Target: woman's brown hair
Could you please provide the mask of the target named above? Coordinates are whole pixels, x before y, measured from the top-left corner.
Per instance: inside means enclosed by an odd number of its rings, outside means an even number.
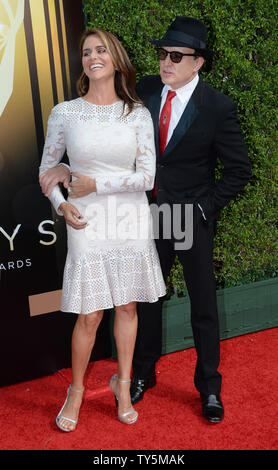
[[[128,115],[133,109],[135,103],[141,103],[140,99],[139,99],[135,90],[136,82],[136,74],[126,51],[118,39],[111,33],[102,29],[96,28],[86,30],[83,34],[80,41],[80,54],[82,59],[83,51],[83,46],[86,38],[92,35],[98,35],[102,41],[107,51],[110,55],[115,69],[114,87],[117,95],[128,107]],[[79,96],[83,96],[89,91],[89,79],[83,70],[81,75],[77,82],[77,91]]]

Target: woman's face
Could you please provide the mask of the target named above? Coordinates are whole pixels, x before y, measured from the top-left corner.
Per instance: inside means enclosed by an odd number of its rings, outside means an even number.
[[[98,35],[93,34],[87,37],[83,44],[82,57],[82,63],[84,71],[90,80],[94,81],[114,78],[115,70],[111,57],[102,41]]]

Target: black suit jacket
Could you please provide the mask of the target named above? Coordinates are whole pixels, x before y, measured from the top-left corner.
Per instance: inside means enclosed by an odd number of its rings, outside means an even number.
[[[218,217],[220,210],[244,188],[251,176],[250,163],[241,132],[235,105],[228,97],[209,86],[200,78],[189,102],[163,154],[159,155],[159,115],[161,99],[161,92],[163,85],[159,76],[147,76],[140,80],[137,86],[137,93],[151,113],[154,125],[157,158],[156,177],[157,199],[158,206],[164,203],[173,204],[182,204],[191,203],[202,206],[207,223],[211,223]],[[218,157],[223,165],[222,177],[216,181],[215,171]],[[151,192],[148,196],[151,203]]]

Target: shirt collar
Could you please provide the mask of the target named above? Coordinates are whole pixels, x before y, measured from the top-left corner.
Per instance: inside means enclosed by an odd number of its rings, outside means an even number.
[[[199,75],[197,74],[191,81],[182,87],[178,89],[174,90],[168,85],[164,85],[164,86],[161,93],[162,98],[165,94],[167,94],[169,90],[172,90],[176,92],[177,96],[182,103],[184,103],[188,98],[188,96],[192,94],[199,81]]]

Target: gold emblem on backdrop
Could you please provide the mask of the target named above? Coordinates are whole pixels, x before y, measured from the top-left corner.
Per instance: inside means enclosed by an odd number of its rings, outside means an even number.
[[[19,0],[17,2],[16,9],[14,13],[10,1],[7,0],[1,0],[0,5],[0,60],[0,88],[1,92],[0,97],[0,116],[1,116],[13,92],[14,70],[16,39],[17,33],[23,22],[24,14],[24,2]]]
[[[0,0],[0,89],[1,143],[10,136],[9,130],[12,119],[14,123],[24,109],[24,118],[35,126],[35,132],[37,139],[38,150],[41,152],[47,125],[48,116],[52,107],[57,103],[71,98],[70,74],[63,4],[63,0]]]

